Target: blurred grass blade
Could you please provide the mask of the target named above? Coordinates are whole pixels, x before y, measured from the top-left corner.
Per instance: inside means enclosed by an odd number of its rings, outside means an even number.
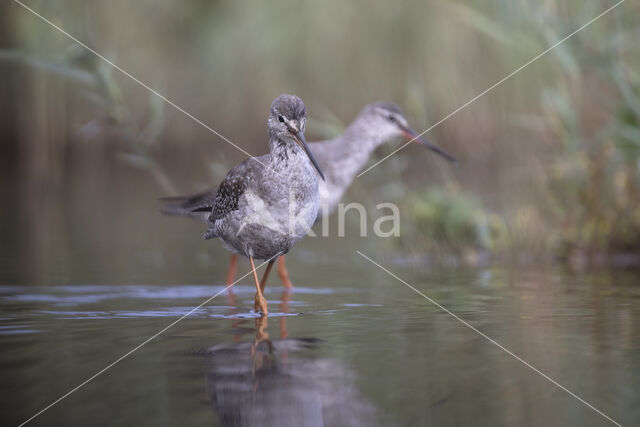
[[[5,61],[11,61],[23,64],[53,74],[58,75],[79,83],[92,86],[96,84],[96,78],[92,73],[57,59],[48,58],[42,55],[28,53],[15,50],[0,50],[0,60]]]

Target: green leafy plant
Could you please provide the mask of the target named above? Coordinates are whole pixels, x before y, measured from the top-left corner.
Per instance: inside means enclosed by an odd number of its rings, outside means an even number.
[[[498,216],[490,213],[483,208],[476,198],[459,190],[456,186],[450,185],[443,189],[434,188],[410,197],[404,211],[403,226],[405,231],[403,234],[404,244],[429,252],[460,253],[471,251],[496,251],[504,246],[506,236],[504,223]]]

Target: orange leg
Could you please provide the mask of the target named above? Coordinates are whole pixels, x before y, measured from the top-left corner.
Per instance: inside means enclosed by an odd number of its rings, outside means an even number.
[[[259,282],[253,257],[249,257],[256,288],[256,293],[254,305],[254,309],[256,312],[260,311],[263,316],[268,314],[267,306],[267,302],[262,293],[261,283]],[[270,261],[266,271],[265,272],[265,277],[262,279],[266,282],[266,277],[274,261]]]
[[[264,289],[265,289],[268,278],[274,263],[274,260],[273,260],[269,262],[267,266],[261,282],[260,285],[262,294],[263,292],[264,294]]]
[[[232,254],[230,259],[230,263],[228,272],[226,280],[226,286],[229,287],[227,291],[228,293],[228,299],[231,306],[235,307],[237,304],[236,298],[231,286],[234,283],[237,269],[238,254]]]
[[[231,255],[229,268],[226,281],[227,286],[231,285],[234,282],[236,274],[237,264],[238,258],[238,254],[233,253]]]
[[[289,277],[288,270],[287,272],[285,261],[285,256],[283,255],[279,257],[278,258],[278,273],[281,280],[284,286],[287,290],[291,290],[293,287],[293,285]]]

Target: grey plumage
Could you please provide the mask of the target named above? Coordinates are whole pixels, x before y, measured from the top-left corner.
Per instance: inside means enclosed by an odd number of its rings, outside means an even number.
[[[375,102],[365,106],[343,133],[334,139],[310,143],[310,147],[325,173],[326,179],[319,182],[320,206],[318,218],[333,211],[356,176],[366,165],[370,156],[377,147],[385,143],[403,140],[410,140],[417,136],[416,132],[412,130],[403,114],[402,110],[396,105],[388,102]],[[421,138],[417,138],[416,142],[437,153],[455,163],[455,159],[437,147]]]
[[[406,140],[416,135],[409,126],[401,110],[397,105],[386,102],[375,102],[365,106],[347,128],[344,133],[333,139],[315,142],[308,144],[311,150],[325,174],[326,179],[318,182],[320,208],[318,214],[318,218],[333,211],[357,174],[361,171],[367,163],[372,152],[379,146],[385,143],[401,140]],[[171,214],[187,215],[198,217],[195,213],[201,207],[197,204],[191,202],[191,198],[186,198],[178,203],[170,204],[165,212]],[[424,140],[418,139],[417,141],[451,161],[455,161],[451,156]],[[217,189],[212,189],[195,196],[198,201],[205,200],[213,200]]]
[[[281,95],[272,103],[268,120],[270,153],[262,156],[247,159],[232,169],[218,187],[191,197],[170,199],[163,209],[165,213],[191,216],[207,221],[209,227],[203,238],[219,237],[224,243],[226,248],[236,253],[260,259],[270,259],[279,254],[287,253],[295,243],[304,237],[315,220],[318,209],[318,181],[313,156],[309,154],[303,135],[306,117],[304,104],[301,99],[293,95]]]
[[[406,124],[406,120],[398,106],[385,102],[375,102],[364,107],[358,115],[349,125],[342,134],[330,140],[324,140],[309,144],[326,174],[326,181],[319,183],[320,203],[319,217],[333,211],[356,176],[368,162],[371,155],[376,148],[384,143],[401,139],[402,134],[395,123],[389,120],[389,116]]]

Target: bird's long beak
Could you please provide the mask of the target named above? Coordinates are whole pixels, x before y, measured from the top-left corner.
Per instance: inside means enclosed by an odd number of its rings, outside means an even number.
[[[297,132],[293,134],[294,139],[302,149],[303,149],[318,172],[323,181],[325,180],[324,174],[323,174],[317,161],[313,155],[305,139],[304,135],[302,131]]]
[[[414,130],[408,127],[402,127],[403,136],[410,141],[414,140],[426,148],[440,155],[449,161],[457,165],[457,160],[452,156],[440,148],[419,136]]]

